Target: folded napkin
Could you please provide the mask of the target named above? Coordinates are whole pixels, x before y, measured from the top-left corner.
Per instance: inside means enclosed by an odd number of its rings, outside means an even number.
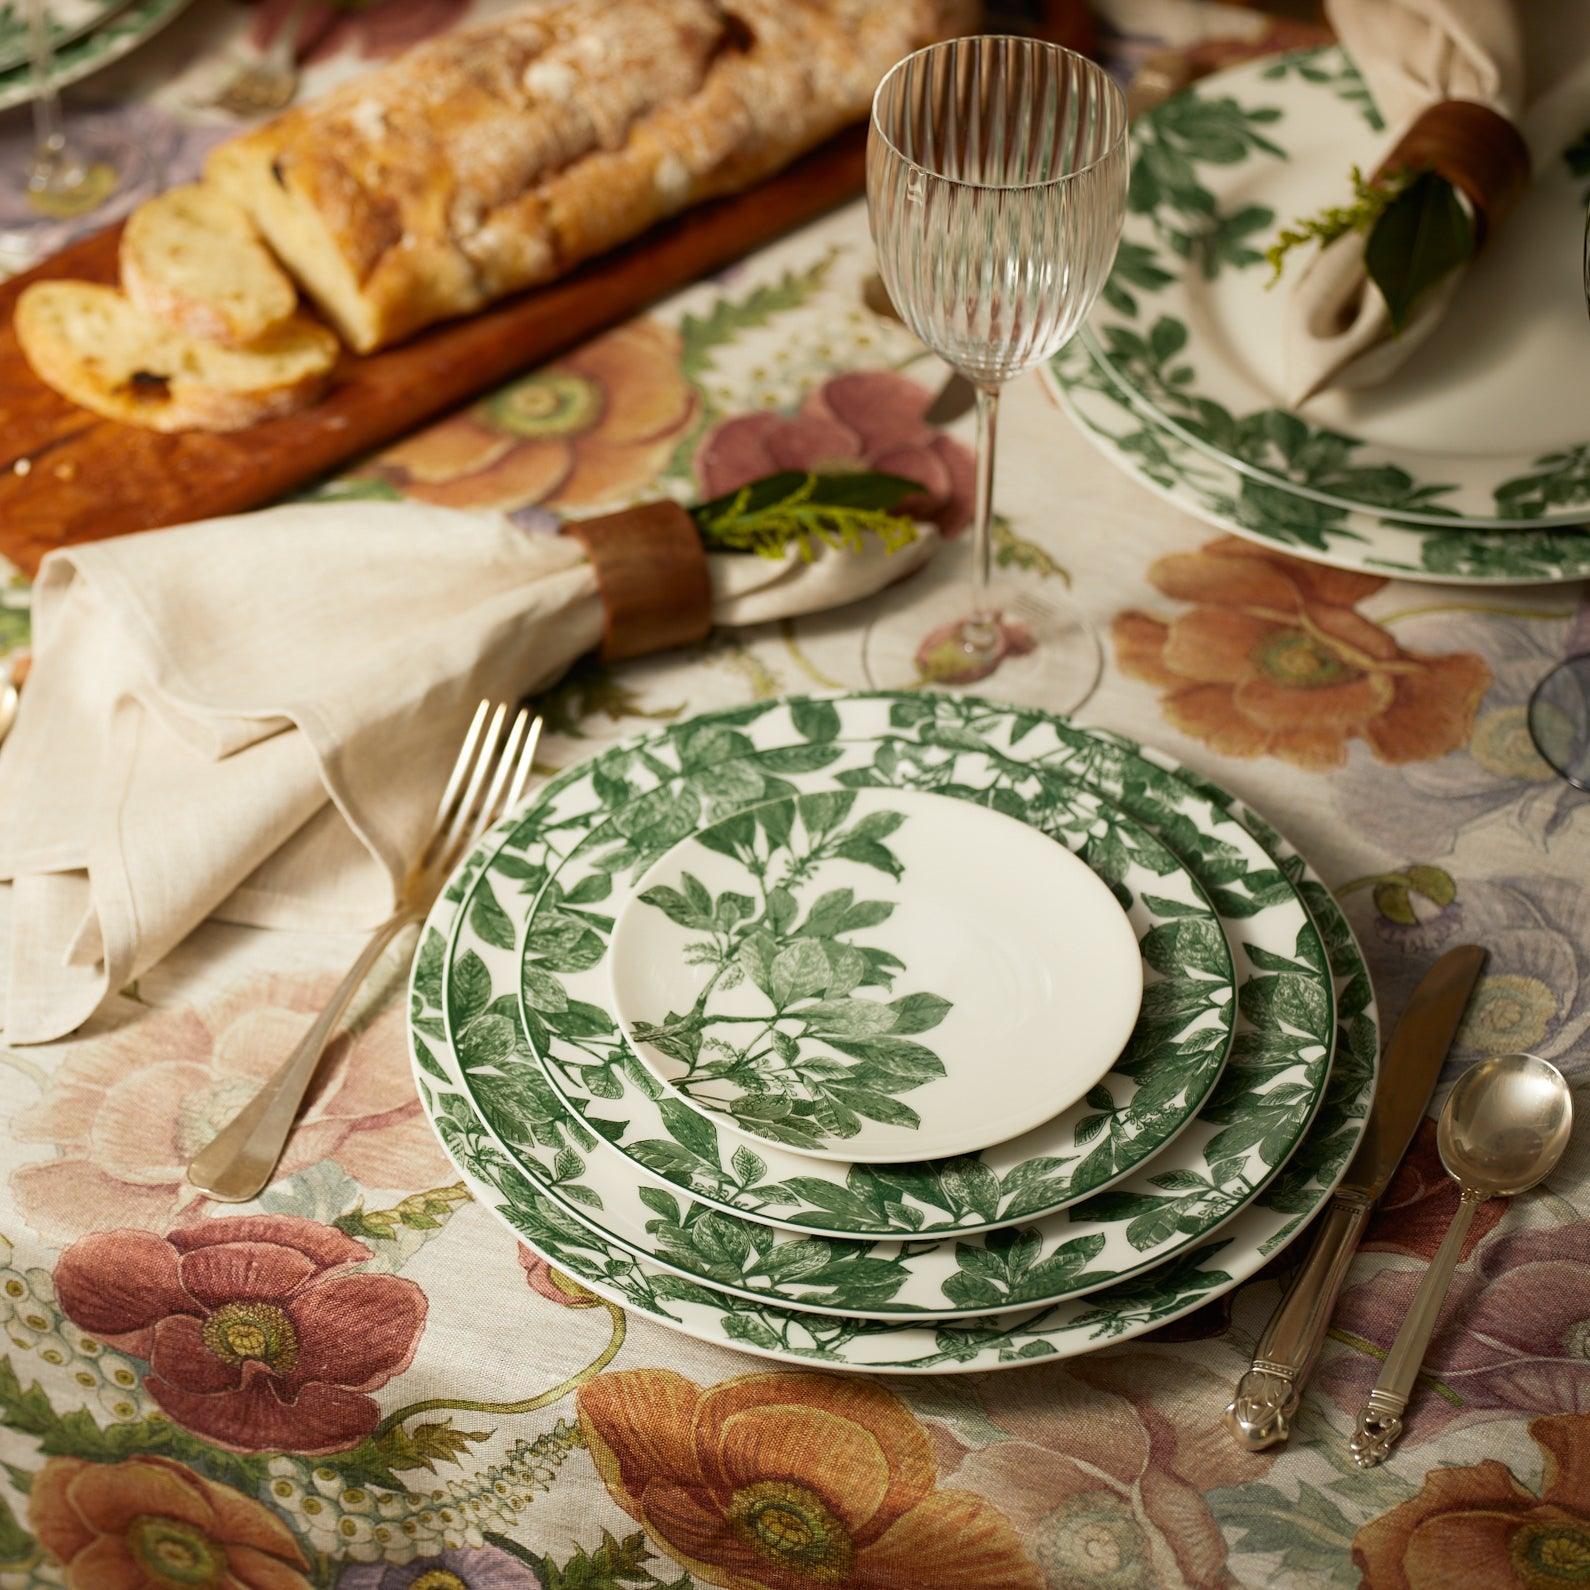
[[[1475,102],[1507,118],[1527,145],[1532,169],[1538,174],[1590,125],[1590,0],[1327,0],[1326,13],[1391,130],[1385,149],[1390,152],[1424,110],[1447,99]],[[1384,302],[1364,272],[1364,235],[1349,233],[1313,255],[1292,286],[1283,341],[1288,400],[1296,404],[1329,387],[1359,388],[1376,384],[1392,373],[1440,322],[1464,273],[1456,270],[1424,294],[1401,332],[1395,334]]]
[[[548,686],[604,633],[596,575],[576,540],[524,531],[505,518],[410,504],[352,503],[294,506],[92,544],[49,555],[34,590],[34,662],[18,720],[0,755],[0,878],[15,880],[10,960],[4,995],[5,1039],[19,1045],[66,1035],[209,916],[266,927],[371,929],[391,912],[404,870],[426,841],[440,788],[479,698],[513,699]],[[824,551],[810,563],[729,554],[709,556],[714,622],[735,627],[813,612],[867,596],[917,567],[935,547],[932,527],[921,526],[917,542],[893,554]]]

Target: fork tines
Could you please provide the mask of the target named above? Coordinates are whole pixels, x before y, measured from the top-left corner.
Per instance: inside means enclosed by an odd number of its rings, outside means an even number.
[[[510,706],[482,699],[473,716],[438,807],[433,841],[425,860],[428,867],[450,862],[486,830],[516,806],[529,780],[544,719],[521,706],[504,734]]]

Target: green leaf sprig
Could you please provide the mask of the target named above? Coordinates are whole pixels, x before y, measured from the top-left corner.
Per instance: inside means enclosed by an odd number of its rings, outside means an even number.
[[[897,511],[899,504],[922,489],[919,482],[879,472],[831,473],[783,471],[689,509],[708,550],[753,553],[772,560],[784,559],[793,549],[805,562],[815,559],[821,546],[859,553],[867,535],[877,535],[886,552],[893,553],[917,539],[913,521]]]
[[[1273,272],[1268,285],[1272,287],[1280,280],[1287,256],[1297,248],[1316,242],[1323,248],[1350,232],[1368,233],[1409,180],[1410,173],[1403,171],[1390,172],[1374,179],[1365,178],[1360,167],[1354,164],[1349,172],[1354,196],[1352,204],[1327,206],[1316,215],[1298,218],[1278,233],[1274,242],[1265,250],[1264,257]]]
[[[1324,247],[1352,231],[1365,236],[1364,258],[1365,270],[1385,301],[1394,330],[1401,332],[1420,297],[1471,258],[1478,243],[1473,218],[1451,183],[1432,170],[1398,169],[1367,180],[1356,165],[1350,169],[1354,196],[1352,205],[1327,207],[1316,216],[1301,218],[1282,230],[1264,255],[1272,268],[1271,287],[1279,280],[1289,252],[1312,241]]]

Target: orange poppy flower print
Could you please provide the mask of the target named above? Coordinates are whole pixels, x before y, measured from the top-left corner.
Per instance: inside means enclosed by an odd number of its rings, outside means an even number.
[[[1232,538],[1222,538],[1193,553],[1161,557],[1148,570],[1149,581],[1165,596],[1194,605],[1167,621],[1136,610],[1118,614],[1112,628],[1121,672],[1161,689],[1161,712],[1173,726],[1229,757],[1273,756],[1311,772],[1344,766],[1349,742],[1361,738],[1381,762],[1400,764],[1436,759],[1466,745],[1493,673],[1484,658],[1468,651],[1435,656],[1409,652],[1385,629],[1357,611],[1355,605],[1387,584],[1384,579],[1317,566]]]
[[[695,415],[697,398],[680,367],[678,336],[651,320],[639,319],[620,326],[378,456],[361,474],[383,480],[405,496],[452,507],[514,510],[537,505],[565,512],[620,504],[644,492],[664,468]]]
[[[1426,1586],[1483,1586],[1490,1590],[1537,1590],[1583,1583],[1590,1564],[1590,1415],[1564,1414],[1534,1419],[1528,1430],[1544,1452],[1544,1471],[1538,1493],[1521,1484],[1506,1465],[1494,1459],[1470,1466],[1438,1466],[1429,1470],[1419,1493],[1359,1529],[1352,1550],[1367,1590],[1417,1590]]]
[[[65,1567],[72,1590],[170,1590],[177,1586],[224,1586],[241,1590],[310,1590],[309,1565],[291,1531],[275,1514],[233,1487],[205,1479],[181,1464],[158,1456],[142,1456],[107,1465],[59,1455],[48,1460],[34,1477],[28,1504],[28,1518],[41,1546]]]
[[[845,1586],[853,1590],[918,1590],[927,1585],[953,1585],[958,1590],[1041,1590],[1042,1578],[1008,1520],[987,1501],[966,1491],[937,1488],[937,1467],[929,1435],[895,1396],[870,1382],[815,1373],[767,1372],[731,1379],[704,1390],[672,1370],[642,1369],[600,1375],[577,1394],[580,1424],[599,1472],[615,1501],[700,1582],[736,1590],[803,1590]]]

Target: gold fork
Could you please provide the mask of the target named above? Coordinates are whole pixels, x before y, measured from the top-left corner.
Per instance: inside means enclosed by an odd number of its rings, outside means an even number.
[[[504,737],[508,706],[482,701],[478,706],[438,806],[430,841],[404,881],[394,914],[374,933],[317,1018],[281,1067],[243,1109],[189,1164],[188,1180],[220,1201],[238,1202],[254,1198],[271,1180],[322,1054],[347,1007],[388,944],[402,928],[423,918],[458,862],[481,835],[516,806],[528,782],[544,719],[521,707]]]

